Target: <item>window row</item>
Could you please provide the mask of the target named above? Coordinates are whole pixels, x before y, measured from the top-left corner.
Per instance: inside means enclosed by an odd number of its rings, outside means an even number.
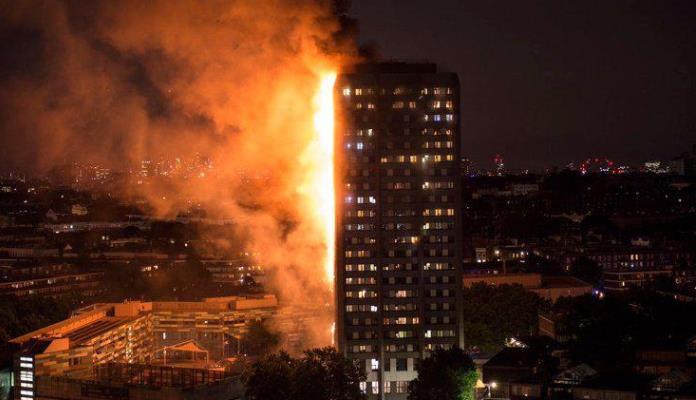
[[[376,204],[377,200],[375,196],[355,196],[349,195],[344,197],[344,202],[347,204]]]
[[[455,185],[453,181],[439,181],[431,182],[427,181],[422,184],[422,188],[425,189],[433,190],[448,189],[453,189]]]
[[[354,129],[356,130],[351,129],[344,131],[344,136],[348,136],[367,137],[371,137],[373,136],[375,132],[373,128],[364,128],[360,129]]]
[[[389,156],[382,156],[380,159],[380,163],[415,163],[419,162],[419,156],[415,155],[393,155]],[[436,154],[434,155],[423,155],[420,159],[421,162],[437,162],[454,161],[454,154]]]
[[[452,208],[433,208],[431,209],[426,209],[422,211],[422,215],[425,216],[454,216],[456,211]]]
[[[418,264],[410,263],[387,263],[382,266],[382,270],[387,272],[402,271],[413,271],[418,269]],[[368,264],[364,263],[354,264],[345,264],[345,272],[374,272],[378,270],[377,265],[372,263]],[[453,264],[446,262],[428,262],[423,265],[423,271],[431,271],[452,270],[454,269]]]
[[[452,114],[443,114],[445,115],[437,114],[425,114],[422,119],[426,122],[440,122],[445,121],[450,122],[454,121],[454,115]]]
[[[422,95],[450,95],[454,93],[454,89],[450,87],[425,87],[418,89],[413,87],[399,86],[390,89],[386,88],[377,89],[375,88],[357,88],[351,89],[351,87],[344,87],[341,91],[342,95],[347,97],[352,95],[359,96],[368,95],[370,96],[378,94],[385,95],[389,94],[398,96],[419,94]]]
[[[385,303],[383,306],[383,311],[388,312],[401,312],[418,311],[418,305],[414,303]],[[378,305],[372,304],[349,304],[345,306],[347,312],[378,312]],[[433,311],[453,311],[455,308],[453,303],[445,302],[433,302],[426,305],[426,310]],[[444,319],[440,320],[441,323],[453,323],[454,319],[448,316],[448,322],[443,322]],[[434,321],[432,316],[429,323],[438,323],[436,318]]]
[[[454,146],[454,142],[452,141],[426,141],[422,143],[422,148],[427,149],[433,148],[437,149],[444,148],[453,148]]]

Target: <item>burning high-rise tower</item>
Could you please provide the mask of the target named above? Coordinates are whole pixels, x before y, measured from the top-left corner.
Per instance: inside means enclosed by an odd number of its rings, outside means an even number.
[[[416,376],[416,361],[438,346],[446,348],[463,344],[460,285],[461,244],[460,189],[459,83],[456,74],[439,72],[433,64],[386,63],[356,66],[352,71],[339,75],[335,87],[337,123],[336,129],[337,187],[336,294],[337,320],[336,338],[339,349],[350,358],[361,360],[368,377],[362,388],[373,398],[405,398],[408,382]]]

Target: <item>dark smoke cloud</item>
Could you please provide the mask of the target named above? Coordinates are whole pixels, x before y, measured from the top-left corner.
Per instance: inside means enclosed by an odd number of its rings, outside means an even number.
[[[40,172],[55,164],[81,159],[123,164],[162,154],[185,154],[227,144],[241,131],[256,129],[247,119],[232,115],[246,106],[264,110],[257,102],[273,98],[269,91],[278,90],[274,77],[293,70],[299,76],[313,73],[302,62],[303,52],[322,52],[335,58],[353,46],[354,25],[345,15],[349,3],[345,1],[326,2],[306,0],[265,1],[119,1],[7,1],[0,5],[0,49],[2,57],[0,80],[2,115],[0,145],[6,149],[2,167],[13,166]]]
[[[216,178],[183,183],[169,182],[165,185],[128,188],[147,198],[160,216],[172,216],[194,201],[234,219],[252,251],[260,252],[260,262],[275,268],[275,274],[282,282],[282,296],[320,303],[329,299],[323,273],[324,242],[315,220],[307,217],[313,201],[300,191],[309,167],[301,162],[314,135],[312,102],[322,73],[335,69],[354,56],[355,22],[344,16],[349,3],[312,0],[186,0],[120,1],[0,0],[0,147],[3,153],[0,168],[17,168],[40,174],[58,165],[79,161],[124,169],[137,165],[141,160],[162,157],[192,158],[202,154],[214,164]],[[251,191],[248,182],[240,178],[240,171],[251,171],[270,177]]]

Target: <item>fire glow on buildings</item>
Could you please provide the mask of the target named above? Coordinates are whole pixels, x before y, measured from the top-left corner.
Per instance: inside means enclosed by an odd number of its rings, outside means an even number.
[[[335,230],[334,167],[334,104],[333,94],[336,75],[333,71],[322,75],[319,88],[314,100],[316,109],[314,117],[314,125],[317,135],[315,142],[318,146],[313,155],[316,159],[316,170],[313,187],[316,191],[315,197],[318,201],[314,208],[318,220],[323,222],[326,254],[324,264],[325,279],[329,284],[333,286],[335,253]]]

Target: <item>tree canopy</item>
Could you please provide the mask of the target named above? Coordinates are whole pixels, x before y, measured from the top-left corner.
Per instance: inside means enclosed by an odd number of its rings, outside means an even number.
[[[284,352],[268,355],[254,365],[246,380],[246,397],[251,400],[363,400],[365,396],[360,389],[360,382],[366,379],[356,363],[345,358],[330,347],[325,348],[308,350],[299,358],[294,358]]]
[[[455,347],[448,350],[438,349],[429,357],[422,360],[417,367],[418,377],[409,383],[409,400],[474,400],[474,390],[478,376],[472,359],[459,348]]]
[[[521,285],[508,285],[492,286],[481,283],[463,290],[463,313],[466,317],[464,321],[464,330],[466,346],[480,348],[486,351],[492,351],[502,346],[506,337],[528,335],[536,329],[539,310],[548,307],[548,302],[542,299],[537,295],[526,290]]]

